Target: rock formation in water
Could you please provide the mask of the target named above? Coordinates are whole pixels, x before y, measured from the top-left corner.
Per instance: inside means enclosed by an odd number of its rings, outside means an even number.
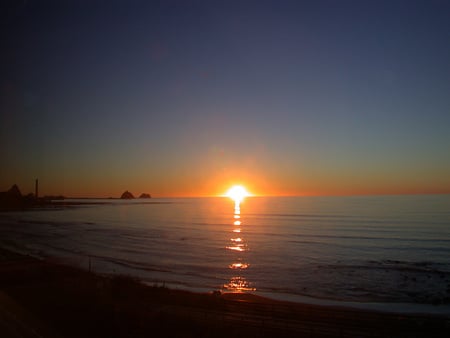
[[[151,195],[147,193],[142,193],[139,197],[139,198],[144,199],[152,198],[151,197]]]
[[[132,193],[127,190],[128,191],[126,191],[121,195],[121,199],[133,199],[135,198]]]

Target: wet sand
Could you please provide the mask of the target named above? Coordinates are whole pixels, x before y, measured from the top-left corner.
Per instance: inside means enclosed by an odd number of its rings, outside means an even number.
[[[450,316],[395,314],[340,307],[312,305],[273,300],[246,293],[223,294],[217,293],[205,294],[147,286],[132,278],[125,276],[102,276],[52,260],[39,260],[0,249],[0,337],[7,337],[450,337]]]

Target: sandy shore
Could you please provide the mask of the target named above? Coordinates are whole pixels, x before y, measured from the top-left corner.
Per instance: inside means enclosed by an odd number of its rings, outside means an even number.
[[[148,287],[129,277],[121,276],[102,276],[49,260],[43,261],[0,249],[0,337],[7,337],[450,337],[450,316],[394,314],[346,308],[303,304],[273,300],[246,293],[226,294],[202,294],[159,287]]]

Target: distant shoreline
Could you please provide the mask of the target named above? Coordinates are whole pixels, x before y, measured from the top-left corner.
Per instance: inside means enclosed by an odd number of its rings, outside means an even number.
[[[146,199],[141,199],[137,198],[133,199],[109,198],[65,198],[63,199],[47,200],[36,203],[18,207],[12,207],[0,208],[0,212],[12,212],[48,210],[59,208],[95,205],[111,205],[118,204],[113,202],[121,201],[125,203],[132,201],[132,203],[127,204],[169,204],[174,203],[169,201],[158,201]]]

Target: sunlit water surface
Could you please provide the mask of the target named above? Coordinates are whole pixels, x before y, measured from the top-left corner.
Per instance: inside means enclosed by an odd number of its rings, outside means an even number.
[[[38,256],[52,256],[86,268],[90,265],[93,270],[104,273],[122,273],[136,276],[149,283],[187,289],[256,292],[294,299],[299,296],[342,301],[398,303],[450,304],[450,195],[429,195],[424,196],[346,197],[248,197],[239,205],[226,198],[159,199],[126,201],[118,200],[104,200],[107,204],[81,206],[59,209],[0,214],[0,246]]]

